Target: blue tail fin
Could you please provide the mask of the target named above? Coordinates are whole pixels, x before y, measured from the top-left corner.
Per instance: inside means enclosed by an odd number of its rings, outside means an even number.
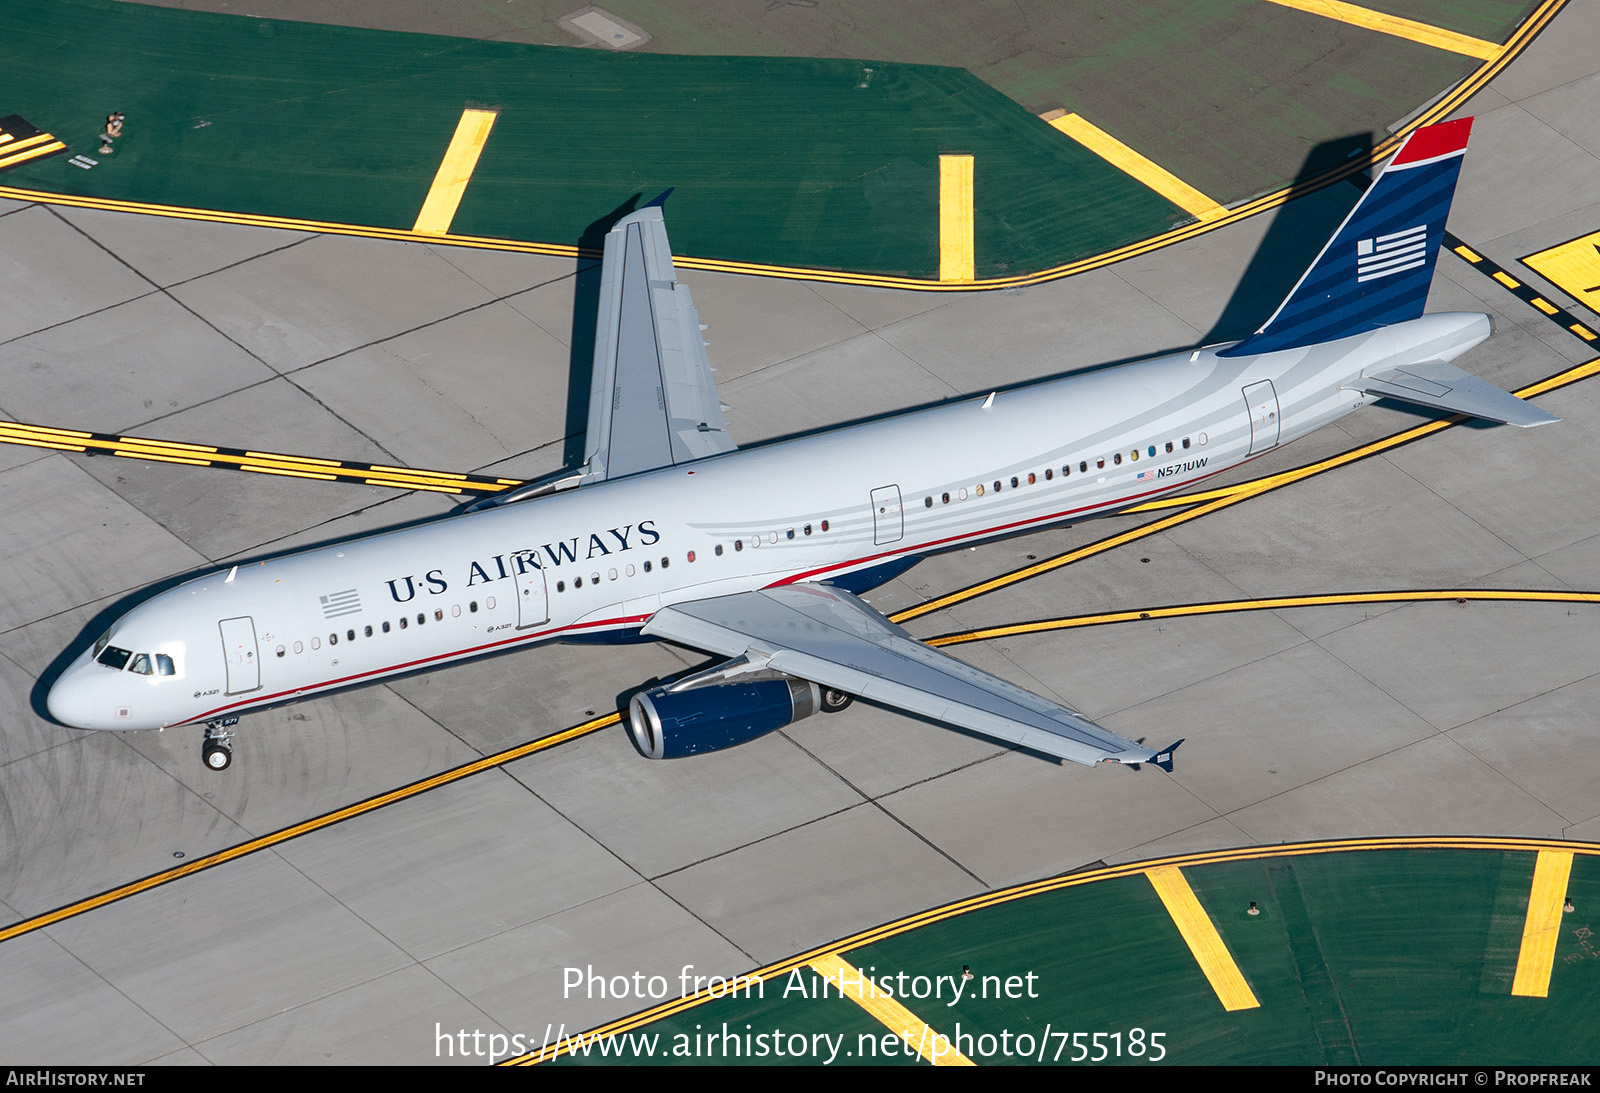
[[[1409,136],[1279,308],[1256,333],[1218,356],[1236,356],[1296,348],[1333,340],[1422,316],[1472,120],[1468,118],[1418,129]]]

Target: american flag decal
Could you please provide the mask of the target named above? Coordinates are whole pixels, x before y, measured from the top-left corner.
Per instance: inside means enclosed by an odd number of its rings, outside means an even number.
[[[1395,233],[1357,241],[1357,282],[1362,283],[1424,266],[1426,259],[1427,223]]]
[[[361,610],[361,606],[357,590],[351,589],[318,597],[323,607],[324,617],[329,619],[353,613],[357,613]]]

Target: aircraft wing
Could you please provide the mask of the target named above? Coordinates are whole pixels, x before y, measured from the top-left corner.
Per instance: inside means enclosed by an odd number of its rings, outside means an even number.
[[[729,657],[748,656],[752,663],[1038,752],[1088,765],[1107,760],[1129,763],[1153,762],[1170,771],[1172,747],[1158,753],[1107,731],[1080,714],[959,661],[920,642],[851,593],[825,585],[794,584],[681,604],[659,610],[643,628],[642,633]]]
[[[737,447],[728,436],[702,338],[699,318],[687,286],[678,283],[660,206],[653,204],[620,220],[605,237],[585,458],[581,481],[597,482],[732,451]]]

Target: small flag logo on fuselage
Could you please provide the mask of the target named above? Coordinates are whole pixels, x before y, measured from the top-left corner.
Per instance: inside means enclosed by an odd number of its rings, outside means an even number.
[[[1427,223],[1395,233],[1357,241],[1357,283],[1381,278],[1423,266],[1426,261]]]
[[[320,602],[323,608],[325,618],[332,618],[359,612],[361,607],[357,590],[351,589],[319,597]]]

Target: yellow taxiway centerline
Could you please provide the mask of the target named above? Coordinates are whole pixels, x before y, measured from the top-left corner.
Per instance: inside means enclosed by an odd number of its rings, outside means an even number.
[[[948,1037],[938,1033],[894,998],[879,993],[863,971],[840,957],[838,953],[829,953],[815,957],[808,962],[810,967],[827,982],[839,989],[842,996],[856,1003],[908,1045],[915,1046],[923,1059],[936,1066],[973,1066],[971,1059],[955,1050]]]
[[[975,277],[974,209],[974,157],[970,155],[947,154],[940,156],[940,194],[939,217],[940,249],[940,282],[971,282]]]
[[[462,765],[411,784],[203,856],[172,869],[157,873],[0,929],[0,943],[94,909],[332,825],[393,804],[619,723],[622,715],[611,713],[538,739]]]
[[[1219,934],[1178,867],[1162,866],[1146,870],[1145,874],[1164,904],[1183,938],[1225,1009],[1231,1011],[1259,1008],[1259,1004]]]
[[[1570,850],[1540,850],[1537,856],[1517,966],[1511,993],[1514,996],[1547,998],[1567,888],[1574,856]]]
[[[417,233],[443,235],[448,232],[480,154],[489,136],[497,116],[496,110],[466,109],[462,115],[413,228]]]
[[[1229,210],[1143,155],[1075,113],[1055,111],[1040,117],[1054,127],[1105,160],[1203,222],[1209,222],[1227,215]]]
[[[1337,0],[1268,0],[1268,2],[1441,49],[1487,61],[1496,59],[1505,48],[1495,43]]]

